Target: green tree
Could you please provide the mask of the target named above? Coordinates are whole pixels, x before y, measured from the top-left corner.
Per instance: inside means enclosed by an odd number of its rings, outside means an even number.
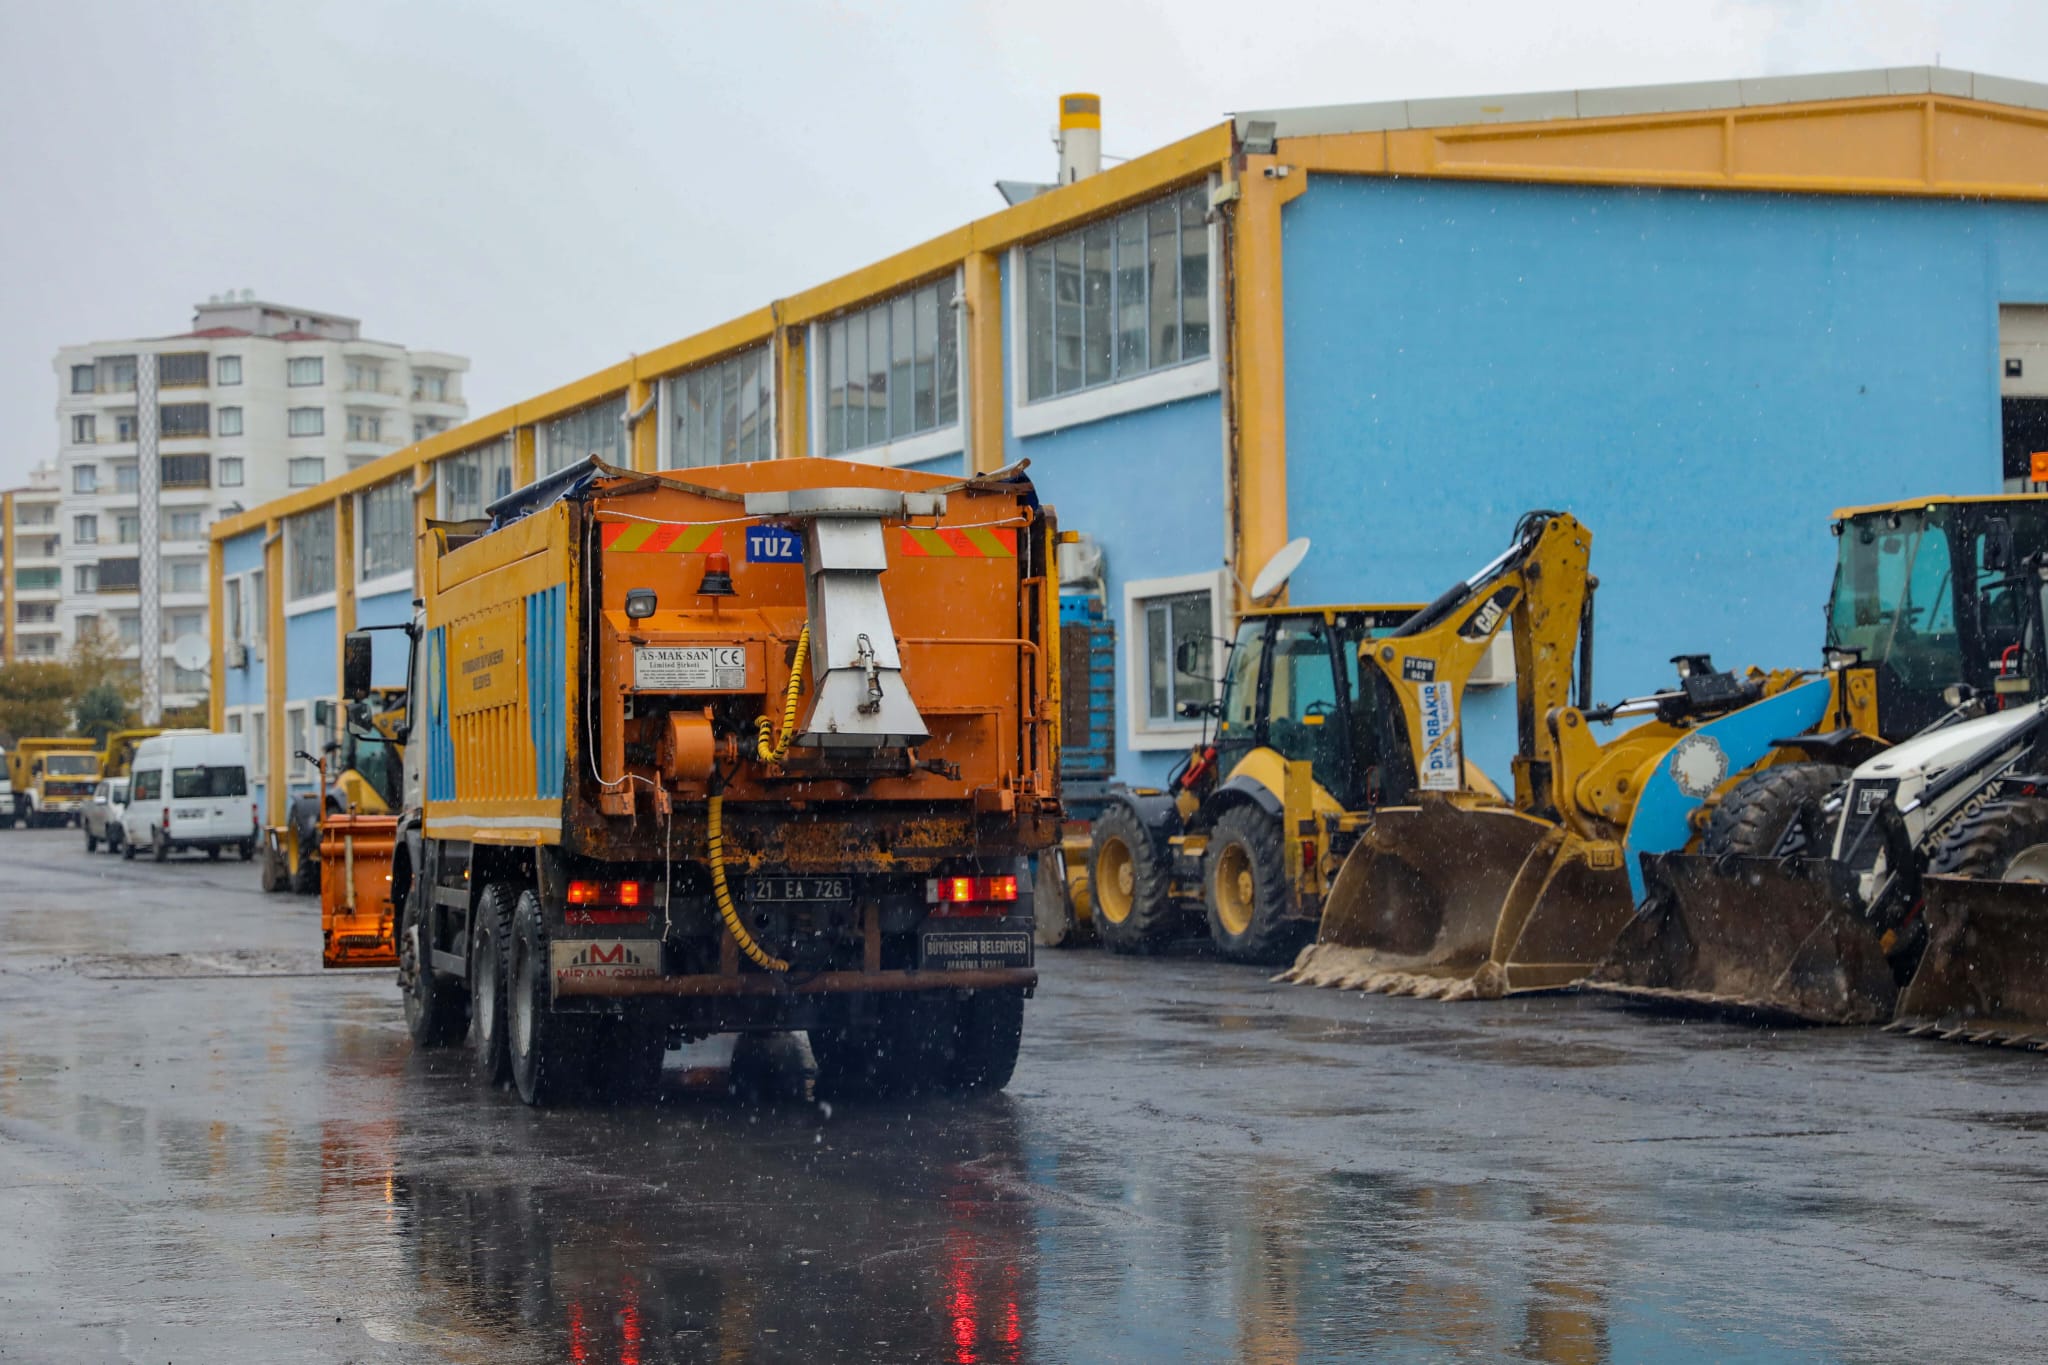
[[[73,675],[69,664],[57,661],[21,661],[0,666],[0,733],[4,733],[10,746],[21,738],[62,735],[68,732],[75,693]]]
[[[109,682],[102,681],[93,685],[78,695],[74,708],[74,721],[77,734],[90,738],[98,745],[104,747],[107,735],[117,730],[132,728],[133,713],[117,687]]]

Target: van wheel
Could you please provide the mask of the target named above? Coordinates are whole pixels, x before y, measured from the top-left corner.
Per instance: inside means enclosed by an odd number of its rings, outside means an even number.
[[[244,839],[238,847],[240,861],[247,862],[252,859],[254,851],[254,839]]]
[[[168,843],[163,837],[160,831],[152,831],[152,837],[151,848],[153,860],[158,863],[166,862],[170,851]]]
[[[485,888],[474,910],[469,962],[469,1041],[472,1052],[472,1063],[480,1079],[495,1088],[510,1076],[506,1039],[507,1000],[505,986],[514,893],[502,884],[492,883]]]
[[[532,1107],[548,1107],[571,1097],[576,1088],[578,1063],[586,1060],[586,1021],[553,1011],[551,996],[549,939],[538,897],[532,889],[522,889],[513,912],[507,977],[507,1045],[513,1082],[522,1100]]]
[[[98,847],[99,840],[87,829],[84,835],[86,850],[89,854],[96,852]]]
[[[133,861],[135,854],[135,848],[133,844],[125,840],[123,840],[120,851],[123,861]]]
[[[118,824],[109,824],[106,831],[106,843],[109,854],[126,852],[126,842],[122,833],[122,827]]]

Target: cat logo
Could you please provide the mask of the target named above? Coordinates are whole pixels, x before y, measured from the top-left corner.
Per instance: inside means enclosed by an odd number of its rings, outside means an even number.
[[[575,984],[600,979],[654,978],[660,975],[660,946],[657,940],[569,940],[550,943],[552,965],[558,988],[573,988]]]
[[[1519,589],[1510,583],[1501,587],[1460,625],[1457,632],[1460,637],[1472,641],[1484,640],[1492,634],[1502,619],[1513,607],[1519,596]]]

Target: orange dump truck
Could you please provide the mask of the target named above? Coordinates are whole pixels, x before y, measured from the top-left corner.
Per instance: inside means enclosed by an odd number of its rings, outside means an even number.
[[[1033,987],[1030,855],[1056,840],[1059,826],[1056,528],[1020,470],[965,481],[831,460],[796,459],[645,475],[586,461],[493,504],[489,523],[431,524],[420,552],[421,613],[413,634],[406,788],[387,906],[410,1027],[421,1045],[467,1038],[481,1072],[537,1104],[596,1085],[631,1089],[654,1082],[665,1046],[708,1033],[807,1029],[823,1086],[844,1092],[1000,1088],[1014,1067],[1025,999]],[[328,933],[377,933],[377,906],[363,905]],[[367,693],[369,650],[349,649],[347,692]]]

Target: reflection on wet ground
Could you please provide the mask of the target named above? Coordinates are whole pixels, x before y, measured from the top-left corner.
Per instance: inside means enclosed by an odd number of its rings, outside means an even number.
[[[90,863],[29,838],[0,848],[0,1170],[0,1359],[577,1361],[1525,1360],[2015,1358],[2048,1329],[2048,1227],[2028,1211],[2044,1174],[2044,1076],[2035,1060],[1825,1029],[1778,1033],[1648,1018],[1567,997],[1469,1007],[1289,988],[1222,963],[1052,955],[1015,1084],[998,1098],[826,1106],[812,1101],[788,1052],[755,1060],[744,1100],[728,1091],[716,1046],[675,1059],[658,1104],[541,1113],[475,1086],[460,1052],[414,1055],[387,974],[287,976],[313,922],[306,902],[260,897],[237,868]],[[48,907],[77,898],[69,932]]]

